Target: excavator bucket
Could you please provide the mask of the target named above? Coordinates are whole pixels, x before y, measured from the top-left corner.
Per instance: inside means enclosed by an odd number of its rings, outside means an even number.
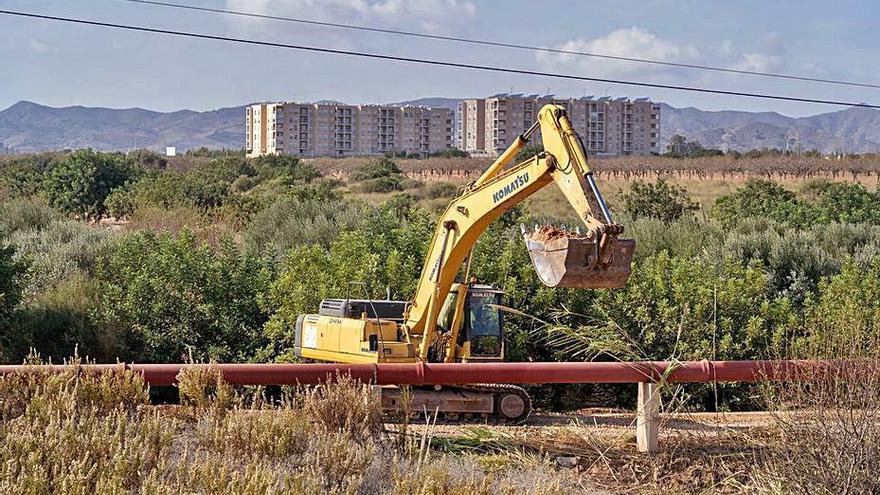
[[[616,239],[611,247],[611,258],[609,263],[603,264],[599,262],[596,236],[587,236],[572,232],[545,227],[532,234],[524,234],[529,254],[538,276],[545,285],[551,287],[594,288],[615,288],[624,286],[630,275],[630,267],[636,242],[631,239]]]

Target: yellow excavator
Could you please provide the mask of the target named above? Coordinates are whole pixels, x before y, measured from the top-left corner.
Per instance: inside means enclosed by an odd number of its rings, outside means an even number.
[[[584,225],[584,232],[559,230],[548,226],[531,232],[522,229],[530,257],[543,284],[553,287],[611,288],[624,286],[629,276],[635,240],[619,239],[624,227],[614,222],[588,166],[585,150],[562,105],[547,105],[542,108],[535,123],[512,143],[478,178],[453,199],[440,218],[423,266],[415,296],[409,301],[358,299],[324,299],[317,314],[298,315],[295,326],[295,354],[303,359],[347,363],[474,362],[504,360],[505,352],[501,299],[504,292],[490,285],[480,284],[470,277],[469,262],[475,243],[488,226],[504,212],[551,183],[556,183]],[[514,385],[473,384],[464,386],[412,389],[406,399],[411,410],[441,413],[448,420],[471,418],[520,423],[530,414],[532,404],[524,389]],[[507,167],[539,128],[544,150],[526,161]],[[381,392],[383,408],[392,411],[402,407],[401,389],[386,386]]]

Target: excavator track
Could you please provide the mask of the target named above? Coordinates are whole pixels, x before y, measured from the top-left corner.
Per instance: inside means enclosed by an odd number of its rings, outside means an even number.
[[[508,384],[470,384],[456,387],[467,390],[492,393],[494,401],[494,412],[489,419],[498,422],[514,424],[522,424],[532,412],[531,400],[528,394],[524,388],[516,385]]]
[[[509,424],[520,424],[526,420],[531,412],[531,399],[524,388],[510,384],[469,384],[435,388],[427,387],[412,388],[409,392],[409,399],[405,399],[401,390],[397,387],[381,387],[381,396],[382,406],[391,421],[400,420],[400,411],[407,400],[411,419],[420,418],[426,414],[433,416],[436,412],[436,422],[443,424],[476,423]]]

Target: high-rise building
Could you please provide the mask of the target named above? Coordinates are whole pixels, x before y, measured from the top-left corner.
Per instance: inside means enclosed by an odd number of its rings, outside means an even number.
[[[250,157],[272,154],[293,154],[303,156],[333,156],[337,157],[391,153],[402,153],[424,155],[442,151],[452,146],[452,115],[448,109],[416,106],[368,105],[349,105],[334,103],[304,103],[286,102],[248,105],[246,112],[246,154]]]
[[[581,137],[588,152],[597,155],[646,155],[659,152],[660,107],[646,98],[635,99],[600,97],[586,97],[575,99],[560,99],[552,95],[528,95],[503,93],[483,99],[470,99],[459,102],[457,113],[456,146],[465,151],[475,154],[497,155],[509,146],[515,138],[532,125],[541,107],[550,103],[563,105],[575,130]],[[533,142],[540,143],[540,131],[533,136]]]

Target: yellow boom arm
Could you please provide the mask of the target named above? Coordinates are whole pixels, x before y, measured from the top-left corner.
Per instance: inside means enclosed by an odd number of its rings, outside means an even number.
[[[613,222],[591,174],[584,149],[561,105],[546,105],[540,110],[537,124],[521,136],[461,195],[450,203],[440,220],[423,267],[414,299],[405,316],[404,330],[408,341],[419,345],[419,358],[426,360],[433,337],[438,313],[463,263],[480,236],[490,224],[506,211],[550,183],[555,182],[587,228],[587,235],[596,240],[598,247],[598,263],[609,263],[613,246],[623,228]],[[505,170],[506,166],[523,147],[539,124],[545,152]]]

